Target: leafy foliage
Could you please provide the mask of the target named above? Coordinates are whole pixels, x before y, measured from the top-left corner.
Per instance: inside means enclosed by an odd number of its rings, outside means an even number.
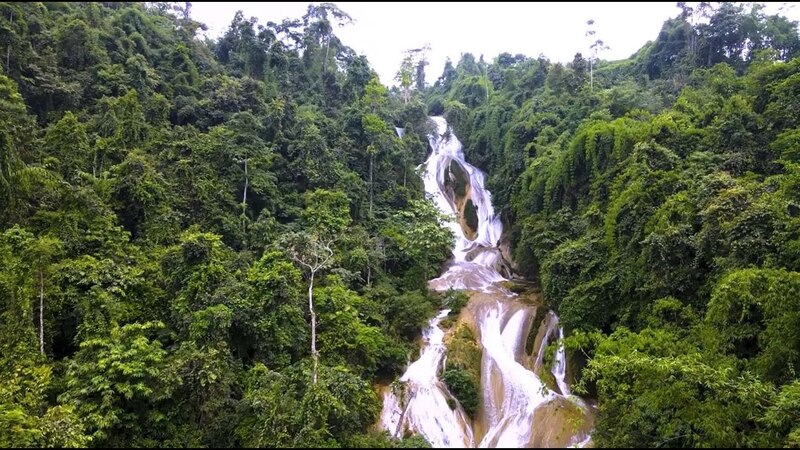
[[[544,297],[559,313],[572,349],[588,362],[577,376],[598,402],[597,444],[627,446],[799,446],[798,415],[800,223],[800,40],[795,23],[779,15],[767,15],[760,4],[679,5],[681,12],[664,24],[658,37],[627,60],[609,62],[585,48],[567,65],[503,52],[492,62],[465,52],[431,87],[425,83],[425,48],[411,51],[401,66],[401,89],[382,86],[367,60],[337,38],[336,28],[353,20],[335,4],[310,5],[303,17],[264,24],[239,12],[219,40],[199,40],[189,3],[0,3],[0,276],[0,446],[326,446],[425,447],[418,437],[398,442],[370,430],[381,407],[370,383],[392,379],[401,371],[420,331],[439,303],[425,288],[449,253],[453,238],[423,190],[414,169],[427,152],[428,114],[446,116],[465,145],[468,160],[484,170],[520,271],[541,281]],[[465,407],[475,410],[479,381],[474,372],[481,349],[462,331],[444,379]],[[313,286],[293,258],[297,242],[323,242],[331,252]],[[319,331],[319,382],[309,383],[313,357],[308,344],[313,330]],[[305,301],[309,285],[321,321],[316,329]],[[464,299],[450,294],[446,306],[457,311]]]
[[[0,446],[161,446],[190,447],[277,446],[394,446],[400,444],[371,430],[380,408],[370,382],[396,377],[434,308],[424,283],[447,255],[449,244],[432,206],[421,202],[423,186],[413,170],[426,152],[427,117],[420,101],[406,102],[380,84],[369,63],[336,37],[337,27],[353,21],[347,13],[332,3],[309,6],[304,17],[263,24],[238,12],[222,37],[213,41],[195,37],[205,26],[191,18],[191,4],[150,3],[0,4],[0,41],[4,52],[0,77],[0,317]],[[292,257],[298,242],[326,244],[332,252],[311,290],[318,300],[320,366],[318,384],[308,384],[312,320],[305,302],[307,283]],[[394,125],[406,129],[403,140],[394,134]],[[405,227],[408,218],[418,229]]]
[[[665,22],[657,38],[623,61],[596,60],[603,43],[589,30],[592,43],[568,64],[504,53],[488,64],[465,53],[457,65],[449,64],[425,97],[431,113],[444,114],[465,146],[467,157],[488,174],[487,185],[509,232],[508,239],[521,272],[540,281],[544,298],[558,313],[583,369],[576,373],[588,395],[597,397],[600,412],[595,442],[599,446],[649,447],[678,446],[785,446],[797,441],[796,427],[777,418],[776,408],[790,408],[797,376],[797,313],[798,237],[797,86],[800,50],[797,24],[780,15],[768,16],[760,4],[678,4],[680,13]],[[482,82],[483,74],[492,81],[488,88]]]

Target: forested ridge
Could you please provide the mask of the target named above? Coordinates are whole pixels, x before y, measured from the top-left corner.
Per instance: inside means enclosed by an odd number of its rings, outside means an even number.
[[[201,40],[188,3],[0,3],[0,446],[139,446],[402,447],[426,445],[418,436],[396,441],[374,429],[381,405],[374,386],[394,381],[417,351],[420,329],[444,301],[425,287],[449,255],[452,236],[440,226],[438,210],[427,201],[416,169],[428,152],[429,115],[444,115],[464,144],[468,161],[486,171],[495,206],[502,214],[518,273],[537,281],[566,328],[573,382],[598,405],[596,446],[800,446],[800,120],[800,40],[795,23],[755,5],[681,3],[655,39],[625,61],[603,61],[600,42],[567,64],[505,52],[489,63],[466,52],[427,85],[419,50],[399,62],[398,88],[383,87],[367,59],[342,43],[334,32],[353,18],[332,3],[313,5],[297,19],[235,17],[219,40]]]
[[[609,62],[596,59],[598,44],[566,65],[521,55],[501,54],[490,64],[465,53],[455,66],[448,64],[426,99],[431,113],[444,113],[464,143],[468,159],[489,174],[488,186],[511,229],[509,236],[516,262],[528,277],[538,277],[545,299],[560,314],[576,364],[586,366],[577,376],[584,393],[598,400],[598,419],[593,441],[597,446],[652,447],[800,446],[800,176],[800,44],[796,22],[764,13],[763,5],[702,4],[694,9],[679,2],[675,17],[665,22],[657,38],[626,60]]]
[[[451,238],[438,225],[438,213],[423,197],[420,180],[414,171],[426,152],[424,104],[391,97],[365,59],[337,40],[333,27],[350,19],[333,4],[313,5],[302,18],[261,25],[238,14],[220,40],[206,43],[194,37],[201,24],[191,19],[190,5],[101,3],[5,3],[0,6],[0,44],[4,59],[0,79],[0,312],[0,446],[396,446],[370,429],[381,407],[372,382],[393,380],[418,347],[415,338],[439,303],[424,287],[449,252]],[[312,363],[309,293],[312,271],[318,368]],[[402,140],[395,135],[394,124],[407,128]]]

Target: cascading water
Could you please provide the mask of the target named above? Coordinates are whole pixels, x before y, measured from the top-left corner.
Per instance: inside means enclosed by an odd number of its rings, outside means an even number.
[[[566,362],[565,351],[563,343],[564,336],[563,333],[563,328],[559,328],[559,336],[558,338],[560,343],[556,354],[552,370],[552,372],[556,380],[558,386],[562,394],[567,396],[570,395],[570,389],[565,380],[566,370]]]
[[[404,427],[424,435],[434,447],[469,447],[473,444],[471,430],[467,416],[461,408],[452,411],[447,404],[451,396],[437,376],[438,369],[442,363],[445,350],[443,342],[444,332],[438,327],[439,323],[451,310],[445,309],[433,319],[423,333],[424,346],[419,359],[410,365],[400,380],[406,387],[406,392],[400,395],[408,398],[404,412],[400,407],[396,394],[388,392],[386,396],[383,410],[386,417],[381,416],[384,427],[396,436],[400,435]]]
[[[442,311],[423,332],[424,346],[419,359],[410,365],[400,380],[400,385],[385,392],[380,426],[396,437],[403,436],[405,431],[422,434],[434,447],[520,447],[536,445],[539,441],[532,438],[535,415],[540,408],[570,393],[564,377],[566,363],[563,346],[558,349],[553,370],[561,394],[548,389],[539,377],[524,365],[525,342],[531,328],[532,310],[513,300],[515,295],[497,283],[506,280],[501,273],[506,267],[498,247],[503,225],[495,215],[489,191],[484,188],[485,174],[465,161],[462,145],[443,117],[431,117],[437,131],[428,136],[432,151],[426,162],[423,178],[426,194],[431,197],[439,210],[451,218],[444,225],[451,229],[455,237],[452,259],[443,275],[429,281],[429,286],[436,290],[458,289],[482,292],[490,295],[493,300],[482,307],[476,317],[482,350],[481,375],[482,398],[480,411],[476,415],[482,424],[474,426],[458,403],[452,410],[447,400],[452,397],[438,376],[442,369],[445,350],[443,342],[444,332],[437,326],[449,311]],[[542,341],[536,364],[541,365],[542,350],[553,337],[557,319],[552,312],[553,320],[548,321],[548,329]],[[571,436],[573,444],[585,438],[585,434]],[[559,338],[563,338],[563,330],[559,328]],[[397,129],[398,135],[402,137],[403,129]]]

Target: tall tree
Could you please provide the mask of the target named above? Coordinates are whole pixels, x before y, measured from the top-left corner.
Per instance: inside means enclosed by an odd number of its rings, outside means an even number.
[[[598,56],[601,51],[610,49],[607,45],[605,45],[602,39],[595,39],[596,31],[594,26],[596,22],[592,19],[588,19],[587,24],[588,28],[585,34],[590,39],[590,43],[589,47],[590,51],[590,55],[589,59],[590,65],[590,90],[593,90],[593,68],[598,59]]]
[[[79,122],[72,112],[68,111],[59,121],[49,127],[45,137],[44,148],[48,155],[58,156],[60,164],[59,170],[63,177],[68,180],[77,176],[78,171],[88,171],[90,152],[90,148],[85,126]]]
[[[403,93],[403,99],[406,104],[410,101],[412,86],[416,86],[419,91],[424,87],[424,66],[427,65],[427,54],[430,50],[430,45],[426,44],[422,47],[409,49],[405,50],[403,59],[394,79],[399,82]]]
[[[39,295],[39,349],[41,354],[44,355],[44,345],[45,339],[44,332],[45,326],[44,322],[45,302],[45,279],[53,262],[61,251],[62,247],[61,241],[50,236],[43,236],[32,242],[29,250],[31,259],[38,279]]]
[[[374,183],[374,164],[376,155],[382,151],[385,152],[392,139],[393,132],[390,130],[388,125],[380,116],[386,103],[387,92],[385,87],[381,85],[376,76],[370,80],[365,89],[365,93],[362,101],[369,112],[362,116],[361,121],[362,128],[368,139],[367,153],[369,157],[369,216],[372,217],[373,209]]]
[[[329,53],[333,36],[333,22],[336,22],[340,28],[353,22],[352,17],[333,3],[323,3],[318,5],[309,5],[306,13],[303,17],[303,22],[306,27],[307,32],[316,39],[319,45],[324,46],[325,51],[322,60],[322,74],[326,73],[328,69]]]
[[[318,363],[319,355],[316,345],[316,315],[313,299],[314,280],[318,272],[330,266],[334,253],[334,244],[340,235],[350,223],[350,215],[347,196],[340,192],[318,189],[306,195],[306,207],[303,213],[306,231],[291,237],[290,246],[291,256],[303,269],[307,273],[308,285],[308,300],[311,323],[311,352],[313,364],[312,375],[312,383],[317,384]]]
[[[298,263],[307,273],[308,285],[308,305],[311,323],[311,334],[310,349],[313,362],[312,377],[312,383],[317,384],[317,378],[319,354],[317,350],[316,341],[316,314],[313,299],[314,281],[317,273],[321,270],[327,268],[332,261],[334,254],[333,246],[334,240],[333,238],[326,239],[314,233],[298,235],[298,242],[293,245],[291,251],[291,255],[294,261]]]

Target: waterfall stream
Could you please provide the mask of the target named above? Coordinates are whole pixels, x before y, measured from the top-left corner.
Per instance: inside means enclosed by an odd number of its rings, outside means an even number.
[[[482,349],[481,376],[481,406],[473,423],[457,402],[447,400],[453,398],[440,378],[445,354],[444,333],[438,326],[449,310],[442,311],[423,332],[424,345],[419,359],[412,363],[400,379],[401,384],[385,392],[380,426],[396,437],[402,437],[406,431],[421,434],[435,447],[529,447],[537,444],[535,423],[544,423],[542,417],[535,417],[538,410],[557,399],[564,400],[569,394],[569,387],[565,381],[566,360],[563,345],[558,349],[552,370],[560,393],[549,389],[535,372],[525,366],[525,343],[530,332],[534,309],[515,300],[516,295],[497,283],[507,280],[501,273],[509,273],[497,245],[502,233],[502,223],[495,214],[490,193],[484,186],[485,174],[465,161],[462,145],[444,118],[431,117],[437,131],[428,136],[432,151],[425,163],[423,179],[426,193],[442,213],[451,217],[444,225],[450,228],[455,236],[453,256],[443,274],[429,281],[429,288],[442,291],[450,288],[482,292],[492,299],[477,310],[476,321]],[[541,367],[543,350],[553,338],[563,338],[555,313],[549,312],[552,316],[538,352],[536,364]],[[568,444],[586,443],[586,433],[576,433]],[[397,129],[398,135],[402,137],[403,129]]]

